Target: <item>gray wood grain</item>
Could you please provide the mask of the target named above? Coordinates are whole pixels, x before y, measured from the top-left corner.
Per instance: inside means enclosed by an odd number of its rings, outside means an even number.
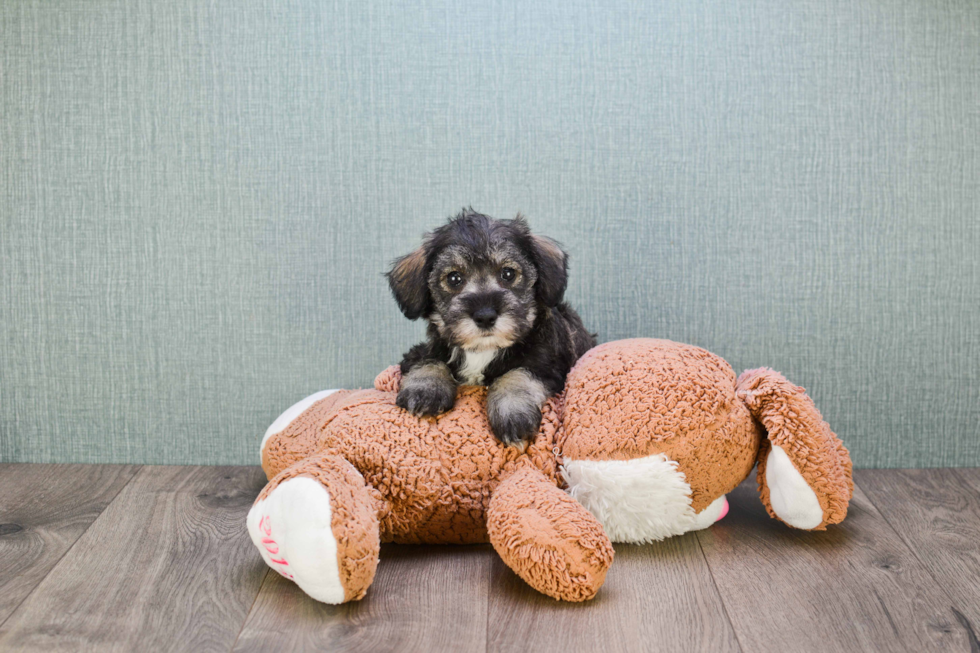
[[[0,466],[0,625],[4,622],[16,608],[41,581],[133,476],[139,470],[139,466],[99,465],[5,464]]]
[[[486,645],[487,597],[490,560],[497,555],[489,546],[420,546],[384,545],[377,574],[365,598],[360,601],[336,606],[320,603],[308,597],[293,583],[272,572],[268,575],[235,647],[234,651],[264,651],[329,650],[334,651],[397,652],[484,651]]]
[[[363,602],[331,607],[311,600],[292,583],[266,570],[244,532],[244,515],[265,479],[257,468],[193,468],[86,465],[0,465],[0,650],[216,650],[259,651],[323,648],[342,651],[505,651],[650,650],[771,651],[980,651],[975,632],[980,616],[980,470],[867,470],[856,472],[858,486],[847,521],[822,534],[796,531],[767,517],[750,481],[731,494],[731,514],[711,529],[647,546],[617,545],[616,560],[597,599],[583,604],[560,603],[538,594],[513,574],[489,546],[447,547],[384,546],[376,581]]]
[[[231,647],[266,574],[266,568],[256,556],[244,528],[245,513],[266,480],[259,468],[183,467],[143,467],[0,629],[0,651],[22,650],[226,651]]]
[[[582,603],[558,602],[533,590],[498,558],[494,558],[488,629],[488,651],[641,651],[652,650],[675,651],[738,651],[739,647],[695,535],[688,534],[646,546],[616,545],[616,556],[604,585],[594,600]]]
[[[742,647],[752,651],[897,651],[970,650],[969,635],[955,615],[950,598],[857,487],[846,521],[823,532],[796,531],[767,515],[758,498],[753,477],[730,494],[731,512],[725,519],[698,536]]]
[[[952,598],[961,624],[969,631],[973,650],[980,652],[977,634],[980,623],[980,470],[916,469],[912,470],[860,470],[855,473],[856,480],[883,516]]]

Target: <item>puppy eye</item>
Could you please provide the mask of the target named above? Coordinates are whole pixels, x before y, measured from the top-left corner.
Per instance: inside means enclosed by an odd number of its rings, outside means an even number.
[[[515,269],[510,267],[505,267],[501,269],[500,274],[501,279],[506,282],[511,282],[515,279],[517,274]]]
[[[460,273],[456,271],[451,271],[447,276],[447,282],[449,286],[455,288],[460,286],[463,282],[463,277]]]

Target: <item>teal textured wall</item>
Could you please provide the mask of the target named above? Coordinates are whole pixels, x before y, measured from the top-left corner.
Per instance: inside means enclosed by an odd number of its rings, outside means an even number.
[[[291,402],[322,388],[363,386],[421,336],[422,328],[401,318],[380,275],[389,260],[413,247],[422,233],[465,204],[503,218],[522,210],[535,228],[562,241],[573,255],[569,296],[603,341],[646,334],[699,344],[727,358],[737,370],[767,364],[807,388],[862,466],[980,465],[980,4],[969,0],[905,2],[874,0],[598,2],[260,2],[256,0],[98,0],[78,3],[8,0],[0,4],[0,347],[0,460],[175,463],[252,463],[263,428]]]

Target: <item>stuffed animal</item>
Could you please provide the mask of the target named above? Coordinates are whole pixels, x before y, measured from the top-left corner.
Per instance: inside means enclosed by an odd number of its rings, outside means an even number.
[[[283,413],[268,430],[261,444],[262,466],[270,480],[247,515],[247,530],[266,563],[319,601],[336,604],[363,598],[374,577],[381,542],[460,544],[490,542],[508,566],[537,590],[560,600],[581,601],[595,596],[613,560],[612,542],[649,542],[710,526],[728,512],[726,494],[744,480],[756,464],[761,499],[772,516],[797,529],[819,530],[844,519],[852,492],[850,456],[804,392],[777,373],[766,368],[744,372],[738,379],[724,360],[700,348],[664,340],[634,339],[606,343],[588,351],[568,374],[565,390],[545,403],[539,434],[525,450],[504,446],[494,438],[486,420],[485,387],[461,386],[454,408],[438,417],[416,417],[394,405],[400,377],[396,366],[379,374],[374,389],[325,391],[306,398]]]

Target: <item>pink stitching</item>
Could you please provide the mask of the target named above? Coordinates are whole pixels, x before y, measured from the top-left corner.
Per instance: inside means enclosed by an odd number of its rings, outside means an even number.
[[[264,516],[260,520],[259,525],[259,529],[264,532],[267,537],[261,538],[261,541],[270,555],[269,561],[278,565],[287,566],[290,564],[284,558],[280,559],[272,558],[271,555],[279,554],[279,548],[277,542],[271,537],[271,518]],[[294,580],[294,576],[283,569],[275,569],[278,573],[287,578]]]

